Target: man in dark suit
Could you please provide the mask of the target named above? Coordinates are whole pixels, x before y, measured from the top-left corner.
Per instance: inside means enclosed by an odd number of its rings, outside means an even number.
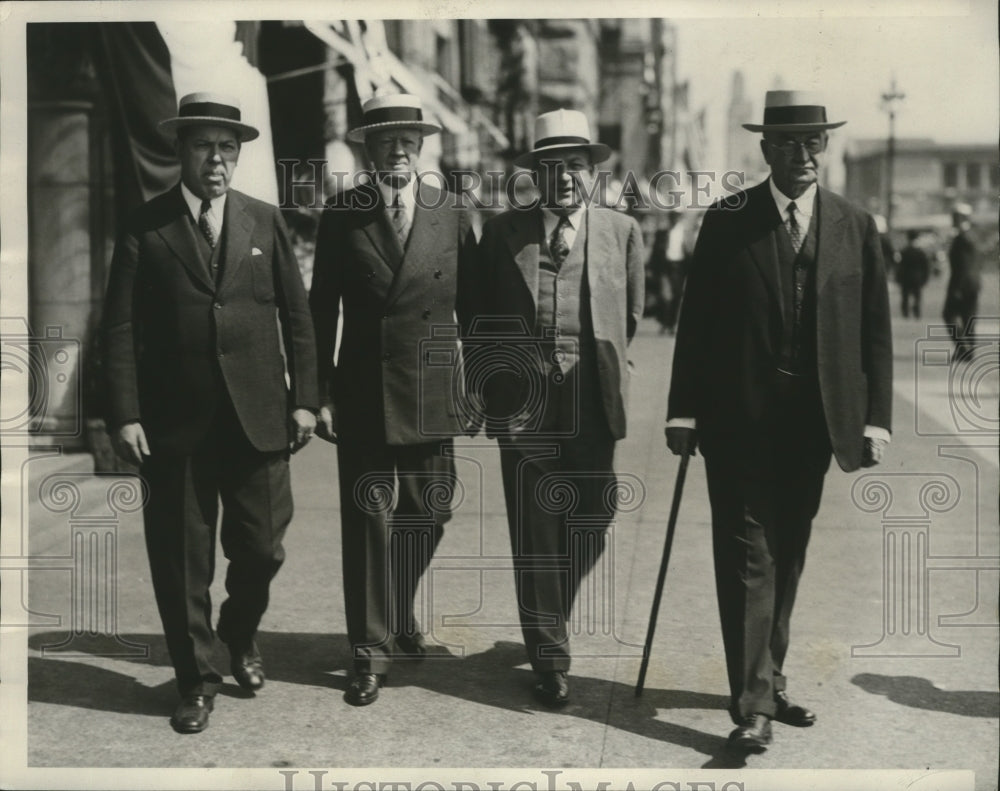
[[[931,266],[927,253],[916,244],[920,232],[910,229],[907,233],[907,243],[901,252],[897,273],[897,279],[901,293],[901,310],[903,317],[908,317],[912,313],[915,318],[920,318],[921,311],[922,291],[929,278]]]
[[[677,334],[668,409],[667,444],[675,454],[693,453],[697,443],[703,451],[711,505],[716,582],[731,694],[732,744],[749,751],[763,750],[771,740],[771,719],[797,726],[812,725],[815,714],[789,701],[782,669],[789,642],[789,622],[810,533],[832,452],[845,472],[878,463],[889,437],[892,395],[892,355],[887,287],[878,233],[872,217],[816,184],[828,130],[844,123],[828,123],[822,103],[792,90],[768,92],[762,125],[746,124],[745,129],[764,132],[761,149],[772,173],[766,182],[721,200],[708,210],[697,242]]]
[[[227,600],[221,605],[217,633],[229,648],[232,672],[240,686],[253,692],[264,684],[263,662],[254,637],[268,602],[270,582],[284,560],[282,539],[293,512],[287,457],[308,441],[314,427],[317,404],[314,340],[305,292],[287,232],[278,209],[229,188],[243,142],[257,138],[257,130],[241,121],[239,107],[228,97],[199,92],[180,99],[179,115],[160,125],[175,135],[182,181],[139,208],[116,243],[105,305],[104,325],[110,433],[118,454],[139,465],[150,492],[144,511],[145,533],[155,595],[182,700],[170,721],[178,732],[204,731],[221,677],[211,663],[213,636],[209,590],[213,577],[218,500],[222,503],[221,542],[229,564],[226,578]]]
[[[484,381],[488,434],[498,438],[520,618],[528,656],[538,679],[533,693],[544,705],[560,706],[568,702],[569,638],[567,625],[580,582],[602,555],[606,532],[615,512],[617,483],[613,467],[615,443],[625,436],[629,366],[626,351],[643,311],[644,259],[641,231],[635,220],[610,209],[585,205],[582,192],[590,189],[595,165],[610,155],[608,146],[591,143],[587,118],[577,111],[559,110],[538,116],[533,150],[514,162],[533,169],[542,200],[530,210],[512,209],[486,222],[479,247],[480,307],[468,361],[470,382]]]
[[[965,203],[958,203],[953,207],[952,218],[956,232],[948,251],[950,270],[943,312],[943,319],[954,328],[955,350],[954,360],[958,362],[970,359],[976,345],[969,332],[972,317],[977,313],[981,281],[981,266],[977,249],[971,235],[971,221],[972,207]]]
[[[475,243],[469,212],[455,205],[455,197],[418,181],[417,167],[424,136],[440,129],[424,120],[418,97],[401,94],[374,98],[364,105],[364,123],[347,137],[363,144],[373,166],[374,182],[347,191],[329,200],[320,221],[310,299],[317,340],[321,397],[319,436],[337,443],[346,618],[355,671],[344,699],[354,706],[375,702],[396,653],[420,659],[428,649],[413,610],[418,581],[429,564],[449,517],[455,477],[451,438],[468,430],[462,405],[461,353],[457,320],[468,321],[471,309],[468,272]],[[342,300],[343,310],[342,336],[336,364],[333,357]]]

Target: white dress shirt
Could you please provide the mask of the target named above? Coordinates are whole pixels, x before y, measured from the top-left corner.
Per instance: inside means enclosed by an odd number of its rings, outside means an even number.
[[[815,208],[815,201],[817,193],[817,187],[814,182],[800,197],[794,199],[796,205],[795,212],[797,221],[804,235],[807,231]],[[773,179],[769,178],[768,183],[771,194],[783,223],[787,222],[788,206],[793,200],[786,196],[775,186]],[[889,431],[881,427],[866,425],[863,433],[865,437],[884,440],[887,444],[892,439]],[[667,421],[667,428],[696,428],[696,419],[687,417],[676,417]]]
[[[223,224],[224,210],[226,199],[226,192],[221,195],[210,200],[210,209],[208,213],[208,220],[213,230],[216,240],[220,239]],[[199,223],[201,212],[202,199],[196,195],[181,181],[181,191],[197,227]]]

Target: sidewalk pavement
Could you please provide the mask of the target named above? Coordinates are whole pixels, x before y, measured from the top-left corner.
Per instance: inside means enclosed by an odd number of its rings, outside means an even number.
[[[662,431],[673,343],[645,321],[635,341],[629,437],[619,445],[617,467],[627,493],[604,558],[581,595],[574,620],[571,704],[556,713],[535,704],[517,620],[497,448],[483,437],[456,442],[460,497],[423,588],[423,624],[433,651],[423,663],[398,661],[377,704],[358,709],[342,702],[350,663],[344,623],[335,451],[317,439],[292,460],[296,515],[286,540],[287,561],[276,579],[259,638],[269,680],[254,699],[227,678],[206,731],[196,736],[174,734],[167,722],[177,697],[150,585],[139,514],[120,485],[109,514],[109,492],[121,479],[94,478],[64,459],[40,458],[28,464],[31,575],[29,594],[27,762],[34,767],[271,767],[276,788],[286,787],[282,768],[301,768],[304,787],[313,788],[307,768],[334,770],[341,767],[381,767],[367,775],[389,779],[389,767],[426,767],[425,777],[456,767],[755,769],[974,769],[977,789],[996,788],[999,696],[997,686],[997,452],[995,435],[974,428],[996,414],[996,392],[985,392],[960,426],[947,396],[950,368],[922,364],[922,339],[933,320],[895,323],[896,409],[894,438],[883,466],[851,475],[831,469],[797,604],[787,668],[792,698],[817,711],[818,723],[808,730],[775,725],[775,743],[765,754],[743,758],[727,751],[727,684],[714,590],[707,495],[701,458],[692,459],[644,694],[633,696],[678,462],[665,451]],[[75,482],[82,499],[75,507],[39,490],[53,471]],[[81,635],[65,645],[71,624],[90,624],[118,635],[118,641]],[[213,598],[216,607],[224,599],[222,553]],[[939,314],[939,293],[929,288],[927,316]],[[111,568],[108,585],[87,570]],[[103,535],[102,543],[87,544],[84,535]],[[218,649],[219,667],[228,667],[224,648]]]

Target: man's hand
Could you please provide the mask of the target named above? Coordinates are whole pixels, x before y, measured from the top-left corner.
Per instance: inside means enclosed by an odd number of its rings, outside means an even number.
[[[290,453],[294,454],[308,443],[312,436],[317,424],[316,418],[312,412],[307,409],[300,408],[293,411],[291,415],[291,419],[293,438],[289,444]]]
[[[143,457],[151,455],[144,432],[140,422],[135,421],[124,425],[111,435],[111,442],[118,456],[128,462],[141,466],[144,461]]]
[[[667,427],[665,431],[667,448],[675,455],[695,455],[698,442],[697,433],[696,429],[681,427]]]
[[[884,439],[872,437],[864,437],[864,446],[863,457],[861,467],[871,467],[877,465],[882,461],[885,448],[888,444]]]
[[[334,444],[337,444],[337,424],[335,411],[332,403],[326,403],[320,408],[318,422],[316,425],[316,432],[318,437]]]

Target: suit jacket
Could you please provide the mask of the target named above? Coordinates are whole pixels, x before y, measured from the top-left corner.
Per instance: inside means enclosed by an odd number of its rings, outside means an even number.
[[[949,248],[949,256],[950,272],[943,313],[946,321],[951,321],[958,315],[974,311],[976,307],[981,287],[981,267],[976,246],[967,231],[960,231],[953,239]]]
[[[209,428],[217,407],[229,397],[248,440],[261,452],[288,448],[290,408],[317,408],[314,338],[304,288],[287,231],[277,208],[233,190],[228,190],[220,242],[222,246],[221,281],[216,285],[198,248],[197,230],[178,185],[140,207],[118,239],[112,261],[103,322],[110,428],[141,420],[153,453],[159,448],[179,453],[190,453]]]
[[[626,409],[629,378],[627,347],[635,333],[644,305],[644,257],[641,230],[634,219],[609,209],[590,207],[587,211],[586,258],[592,320],[602,403],[612,436],[619,440],[626,436]],[[474,339],[477,344],[489,342],[491,332],[506,333],[506,328],[496,323],[496,318],[515,319],[522,332],[520,336],[497,335],[496,340],[503,344],[523,344],[534,335],[538,290],[539,249],[542,225],[541,208],[528,211],[506,211],[485,223],[479,247],[480,317]],[[516,371],[499,364],[495,373],[486,378],[486,411],[492,423],[503,423],[524,400],[524,380],[518,378]]]
[[[470,270],[476,245],[468,210],[456,207],[457,197],[422,183],[406,247],[403,251],[389,219],[381,192],[373,185],[363,185],[328,200],[320,222],[310,299],[317,341],[321,398],[335,407],[339,438],[348,441],[384,442],[390,445],[418,444],[463,433],[469,413],[463,404],[464,390],[459,321],[470,321],[472,305]],[[339,351],[335,362],[334,354],[341,299],[344,307]]]
[[[714,204],[705,215],[684,297],[674,353],[668,417],[695,417],[703,447],[737,454],[749,466],[767,459],[764,446],[770,433],[780,429],[780,415],[774,415],[775,377],[784,319],[776,234],[782,222],[766,182]],[[845,472],[859,468],[862,459],[865,424],[890,429],[892,396],[892,349],[887,286],[879,237],[872,217],[835,194],[820,187],[817,194],[816,319],[816,356],[820,394],[834,454]]]

